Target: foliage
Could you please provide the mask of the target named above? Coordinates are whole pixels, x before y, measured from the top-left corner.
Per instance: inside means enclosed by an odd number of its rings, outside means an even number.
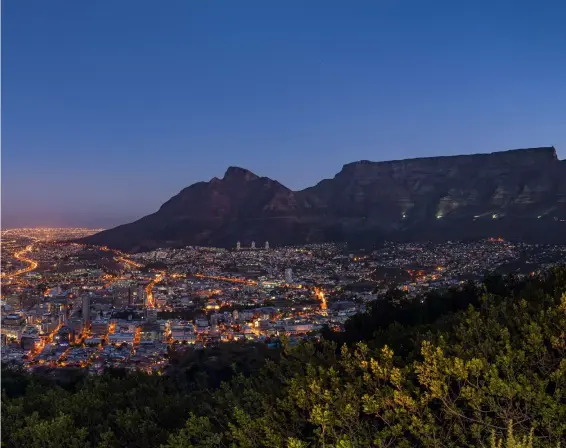
[[[499,448],[556,447],[566,436],[566,269],[557,269],[524,281],[513,277],[490,277],[480,286],[470,284],[445,294],[434,294],[411,302],[396,293],[348,322],[345,334],[326,333],[323,342],[307,342],[291,347],[284,340],[281,351],[267,351],[258,346],[232,345],[218,349],[171,354],[173,365],[165,376],[109,372],[99,377],[77,378],[63,387],[47,379],[18,372],[3,373],[2,420],[2,446],[9,447],[202,447],[343,447],[484,447]]]
[[[528,436],[524,436],[521,440],[516,440],[514,435],[513,424],[511,420],[508,425],[507,435],[507,439],[505,442],[505,448],[533,448],[533,430],[530,431]],[[493,431],[490,443],[490,448],[503,448],[504,438],[498,438]]]

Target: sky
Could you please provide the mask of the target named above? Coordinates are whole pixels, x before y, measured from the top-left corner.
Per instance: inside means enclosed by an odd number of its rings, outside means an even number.
[[[524,147],[555,146],[561,159],[566,158],[566,2],[559,0],[538,1],[332,0],[119,0],[76,1],[46,0],[3,0],[2,9],[2,227],[63,226],[108,227],[128,222],[157,210],[162,203],[191,183],[222,177],[228,166],[241,166],[297,190],[334,176],[347,163],[362,159],[375,161],[430,156],[488,152]]]

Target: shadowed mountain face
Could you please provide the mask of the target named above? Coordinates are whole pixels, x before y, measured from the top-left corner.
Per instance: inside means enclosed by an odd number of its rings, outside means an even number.
[[[276,181],[256,175],[245,169],[230,167],[222,179],[213,178],[210,182],[200,182],[186,188],[168,201],[155,213],[134,222],[85,238],[83,242],[134,251],[158,247],[191,245],[232,246],[239,240],[244,244],[267,241],[274,245],[329,241],[347,241],[356,245],[371,245],[384,240],[449,240],[497,237],[543,243],[566,242],[566,161],[559,161],[553,148],[534,148],[484,154],[425,158],[383,162],[360,161],[345,165],[337,175],[303,191],[293,192]]]

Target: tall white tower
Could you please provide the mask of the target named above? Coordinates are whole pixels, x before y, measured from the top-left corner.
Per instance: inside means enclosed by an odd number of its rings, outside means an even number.
[[[267,240],[265,243],[265,250],[269,250],[269,243]]]
[[[239,250],[241,249],[241,245],[240,241],[237,241],[236,248],[236,250],[240,251]]]
[[[251,244],[251,249],[256,249],[255,241],[252,241]]]
[[[286,268],[285,271],[285,282],[288,284],[294,283],[293,282],[292,268]]]

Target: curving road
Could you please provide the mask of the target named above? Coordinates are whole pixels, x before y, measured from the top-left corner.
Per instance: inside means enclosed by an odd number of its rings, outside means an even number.
[[[24,249],[13,254],[13,257],[22,262],[28,263],[28,266],[17,271],[13,273],[9,273],[3,272],[1,277],[11,276],[18,276],[30,272],[34,270],[38,267],[38,262],[32,259],[25,256],[24,254],[30,252],[33,248],[33,244],[30,244],[24,248]]]
[[[152,308],[156,308],[155,303],[153,295],[153,289],[154,285],[162,280],[165,274],[165,272],[161,272],[158,276],[147,285],[145,291],[146,291],[148,307]]]

